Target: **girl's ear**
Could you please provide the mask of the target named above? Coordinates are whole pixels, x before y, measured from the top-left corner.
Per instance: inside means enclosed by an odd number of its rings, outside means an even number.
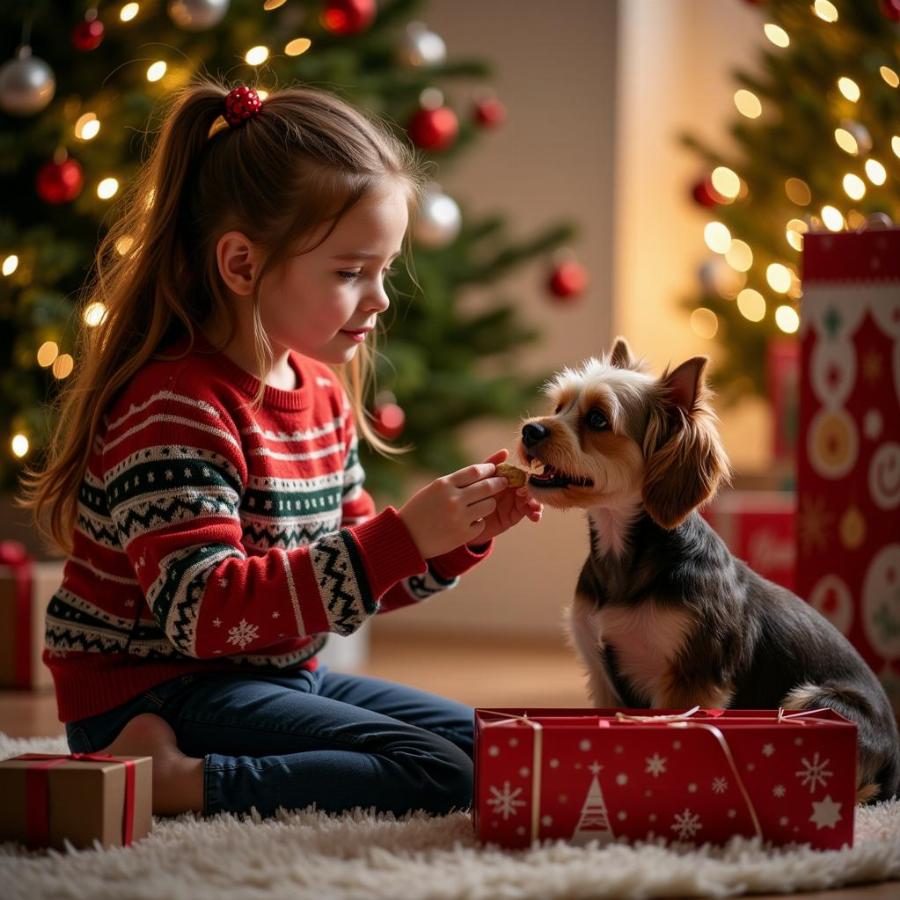
[[[219,274],[227,288],[239,297],[251,295],[256,275],[257,255],[253,243],[240,231],[228,231],[220,237],[216,246],[216,257]]]
[[[621,368],[632,368],[634,364],[634,360],[631,353],[629,345],[623,337],[617,337],[610,352],[610,362],[613,366]]]
[[[707,362],[706,357],[695,357],[662,376],[650,416],[644,442],[645,474],[642,496],[645,509],[658,525],[668,529],[676,527],[697,507],[710,500],[714,495],[720,482],[730,476],[730,467],[715,425],[715,416],[709,404],[709,393],[703,378]]]

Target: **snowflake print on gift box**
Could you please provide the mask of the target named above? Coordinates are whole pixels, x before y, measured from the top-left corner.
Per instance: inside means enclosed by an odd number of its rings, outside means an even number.
[[[677,835],[680,840],[687,840],[694,837],[703,826],[700,821],[699,815],[686,808],[682,813],[676,815],[671,828]]]
[[[526,801],[518,796],[524,791],[521,787],[512,789],[509,781],[504,781],[502,790],[492,785],[489,789],[492,795],[486,802],[492,806],[495,814],[501,815],[504,820],[517,814],[518,807],[527,806]]]
[[[712,789],[715,794],[723,794],[728,788],[728,781],[723,777],[718,777],[712,780]]]
[[[661,757],[658,753],[654,753],[654,756],[646,758],[646,767],[645,771],[647,774],[651,774],[655,777],[666,773],[667,758]]]
[[[802,760],[803,769],[797,771],[795,775],[801,779],[801,785],[809,788],[811,794],[815,792],[820,782],[822,787],[827,787],[827,781],[834,773],[827,768],[830,762],[830,759],[819,760],[819,751],[815,751],[812,761],[803,756]]]
[[[259,630],[258,626],[250,624],[243,618],[238,625],[229,629],[227,643],[234,644],[242,649],[258,637]]]

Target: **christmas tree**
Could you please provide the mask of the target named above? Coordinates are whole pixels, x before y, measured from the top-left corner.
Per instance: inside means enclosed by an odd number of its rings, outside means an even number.
[[[811,229],[845,230],[900,220],[900,0],[759,0],[760,28],[766,40],[755,70],[734,72],[736,116],[730,128],[731,148],[718,150],[687,134],[682,141],[698,155],[702,173],[690,192],[708,220],[703,235],[713,255],[701,268],[699,294],[686,299],[695,332],[721,342],[728,354],[717,366],[717,386],[727,400],[749,391],[766,394],[766,354],[774,338],[795,334],[799,326],[800,262],[804,234]]]
[[[78,297],[117,199],[146,156],[160,102],[201,71],[266,91],[296,82],[327,88],[386,120],[411,140],[438,170],[454,162],[471,141],[503,120],[503,104],[486,89],[490,73],[483,60],[448,60],[442,38],[414,19],[428,12],[415,0],[320,0],[302,3],[280,0],[155,0],[77,5],[46,0],[7,0],[0,9],[4,45],[0,73],[0,169],[4,202],[0,223],[0,364],[2,368],[0,481],[11,486],[23,465],[38,465],[54,421],[53,397],[78,364],[75,336],[81,319],[91,328],[103,323],[103,304],[81,309]],[[513,353],[538,337],[521,319],[515,304],[501,298],[465,310],[459,300],[470,287],[496,284],[509,270],[572,239],[573,228],[556,224],[526,240],[512,241],[501,215],[471,220],[436,183],[429,186],[413,234],[412,270],[401,268],[391,281],[393,301],[371,411],[377,432],[412,448],[403,467],[362,449],[372,490],[393,493],[414,468],[444,473],[466,463],[458,437],[461,426],[483,417],[517,417],[535,392],[536,378],[515,373]],[[546,289],[560,296],[574,296],[583,288],[584,274],[574,262],[559,265]]]

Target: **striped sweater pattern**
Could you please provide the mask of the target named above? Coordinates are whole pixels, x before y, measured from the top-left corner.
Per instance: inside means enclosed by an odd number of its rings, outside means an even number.
[[[60,719],[67,722],[103,712],[172,677],[199,671],[286,671],[313,667],[329,632],[345,635],[357,630],[370,616],[415,603],[453,586],[461,574],[490,553],[490,545],[474,550],[464,546],[434,559],[424,561],[394,507],[377,514],[364,486],[352,411],[338,379],[330,368],[294,353],[289,358],[299,386],[294,391],[265,386],[261,405],[252,404],[260,382],[198,336],[192,348],[180,341],[140,370],[108,410],[92,450],[80,490],[72,553],[66,561],[62,583],[47,608],[44,660],[53,673]]]

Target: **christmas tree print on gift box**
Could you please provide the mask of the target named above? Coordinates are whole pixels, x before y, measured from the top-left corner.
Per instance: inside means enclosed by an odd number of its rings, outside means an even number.
[[[852,845],[855,792],[856,726],[830,710],[796,712],[721,710],[659,711],[564,709],[481,709],[476,711],[476,783],[473,815],[479,840],[512,848],[528,847],[534,840],[561,839],[577,844],[651,840],[694,844],[723,843],[736,834],[778,844],[805,843],[824,849]]]

